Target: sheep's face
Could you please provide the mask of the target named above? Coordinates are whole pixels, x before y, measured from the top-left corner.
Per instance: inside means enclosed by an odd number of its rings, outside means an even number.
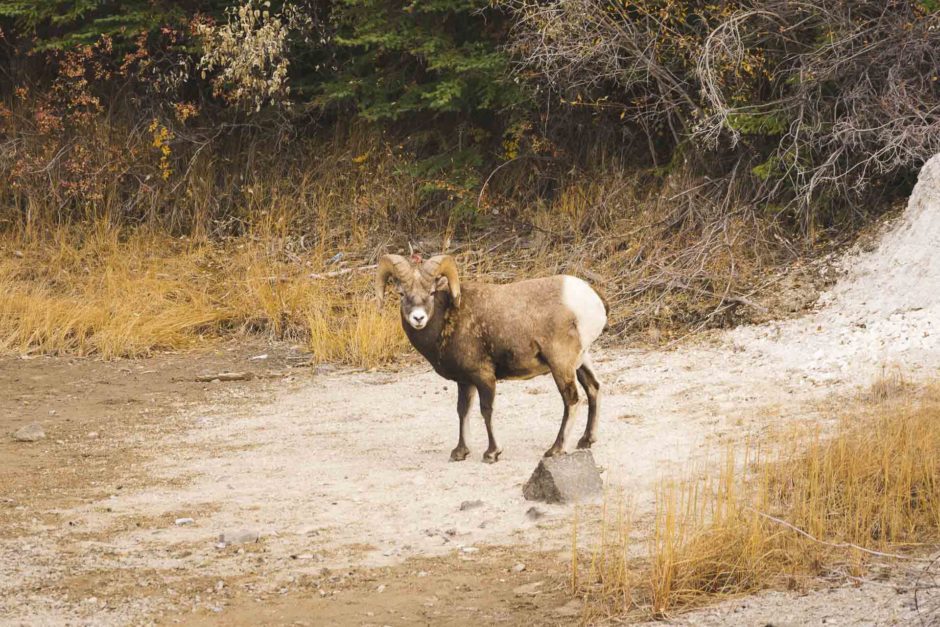
[[[388,280],[392,279],[399,294],[402,317],[413,329],[420,330],[425,328],[435,316],[435,309],[444,309],[449,306],[460,307],[461,302],[460,283],[454,259],[448,255],[437,255],[423,262],[416,254],[410,261],[401,256],[389,254],[381,257],[378,262],[375,286],[377,301],[382,304]],[[450,297],[437,297],[441,290]]]
[[[396,284],[400,297],[401,310],[403,318],[412,327],[417,330],[425,328],[435,313],[435,300],[437,291],[441,289],[447,289],[447,280],[443,277],[428,277],[416,271],[411,281],[400,281]]]

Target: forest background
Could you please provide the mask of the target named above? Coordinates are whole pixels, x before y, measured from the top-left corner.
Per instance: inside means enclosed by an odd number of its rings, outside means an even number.
[[[775,301],[782,281],[812,283],[812,260],[851,240],[908,195],[921,163],[940,150],[940,4],[934,0],[845,1],[513,0],[343,0],[325,1],[0,0],[0,349],[6,352],[134,356],[248,333],[305,343],[319,360],[371,365],[396,358],[404,347],[394,309],[377,312],[368,297],[371,265],[381,252],[454,253],[466,275],[501,280],[558,272],[577,273],[600,285],[613,304],[614,336],[663,343],[696,329],[779,315],[802,305]]]

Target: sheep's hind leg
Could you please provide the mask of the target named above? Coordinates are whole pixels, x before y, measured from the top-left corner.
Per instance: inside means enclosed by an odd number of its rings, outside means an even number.
[[[483,456],[483,461],[487,463],[495,463],[498,459],[502,451],[497,444],[492,423],[492,416],[493,404],[495,396],[495,379],[479,382],[477,388],[479,393],[481,414],[483,415],[488,437],[488,447]]]
[[[577,377],[579,382],[584,389],[588,399],[588,416],[585,431],[577,446],[580,449],[589,449],[596,440],[597,426],[597,417],[599,406],[599,393],[600,385],[589,359],[586,354],[582,365],[577,371]]]
[[[465,443],[465,435],[471,404],[477,389],[470,384],[458,383],[458,394],[457,409],[459,420],[459,439],[457,445],[452,451],[450,455],[450,461],[463,461],[469,454],[469,449]]]
[[[567,437],[571,424],[571,414],[578,402],[578,394],[575,382],[575,373],[570,369],[552,367],[552,373],[564,404],[564,411],[560,428],[554,444],[545,452],[544,457],[550,457],[565,454],[565,446]]]

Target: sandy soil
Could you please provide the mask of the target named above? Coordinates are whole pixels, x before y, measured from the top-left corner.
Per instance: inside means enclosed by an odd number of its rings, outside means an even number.
[[[303,356],[286,348],[230,347],[213,355],[166,356],[149,361],[106,363],[56,359],[0,360],[0,431],[39,419],[49,438],[34,444],[0,440],[0,624],[184,622],[338,624],[453,624],[506,622],[571,623],[580,613],[565,597],[565,565],[574,508],[531,504],[523,499],[521,488],[556,432],[562,407],[550,378],[499,385],[494,420],[504,454],[495,466],[480,462],[485,437],[480,420],[473,422],[468,461],[450,464],[447,455],[456,442],[455,387],[416,362],[394,373],[302,368]],[[935,159],[922,175],[909,209],[873,250],[854,252],[843,260],[840,280],[809,316],[699,338],[671,351],[606,349],[594,357],[603,388],[601,435],[594,451],[610,493],[623,493],[636,507],[642,522],[659,479],[682,472],[722,441],[747,437],[783,422],[827,419],[886,366],[899,366],[913,382],[938,377],[940,362],[940,235],[940,160]],[[758,610],[736,616],[715,608],[678,619],[688,625],[766,622],[765,609],[798,623],[821,621],[835,593],[817,592],[780,601],[749,601]],[[857,594],[841,589],[837,624],[904,622],[912,617],[896,592],[868,584]],[[271,377],[247,382],[196,383],[197,373],[249,369]],[[249,358],[270,351],[267,360]]]
[[[409,624],[417,616],[437,624],[458,624],[485,616],[493,622],[522,612],[543,622],[571,622],[564,583],[572,509],[531,504],[521,497],[521,485],[554,435],[560,407],[550,379],[501,386],[498,407],[504,458],[494,466],[479,461],[485,437],[481,422],[473,425],[474,457],[460,464],[447,462],[455,438],[454,389],[419,365],[396,372],[312,372],[310,368],[290,369],[291,377],[209,385],[192,381],[200,373],[254,367],[259,373],[279,371],[280,365],[249,362],[250,350],[232,354],[160,358],[143,362],[71,362],[54,359],[0,361],[4,384],[3,432],[39,418],[49,438],[31,445],[4,438],[0,444],[0,623],[53,624],[68,620],[98,624],[158,621],[291,622],[314,616],[333,624],[370,623],[368,612],[383,616],[376,624]],[[594,451],[612,489],[624,487],[638,504],[649,503],[649,491],[659,477],[681,467],[700,446],[762,426],[771,416],[807,417],[827,388],[801,385],[757,389],[742,384],[741,365],[713,371],[714,349],[703,346],[670,353],[605,351],[597,363],[606,380],[604,437]],[[222,547],[218,536],[244,530],[260,534],[259,542]],[[537,595],[513,593],[517,587],[543,581]],[[450,601],[424,606],[433,595]],[[528,565],[520,574],[511,569],[517,562]]]

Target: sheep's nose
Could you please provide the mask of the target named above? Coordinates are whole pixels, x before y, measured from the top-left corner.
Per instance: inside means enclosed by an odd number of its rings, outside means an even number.
[[[413,320],[416,324],[420,324],[424,322],[426,318],[426,315],[422,313],[415,313],[411,315]]]

